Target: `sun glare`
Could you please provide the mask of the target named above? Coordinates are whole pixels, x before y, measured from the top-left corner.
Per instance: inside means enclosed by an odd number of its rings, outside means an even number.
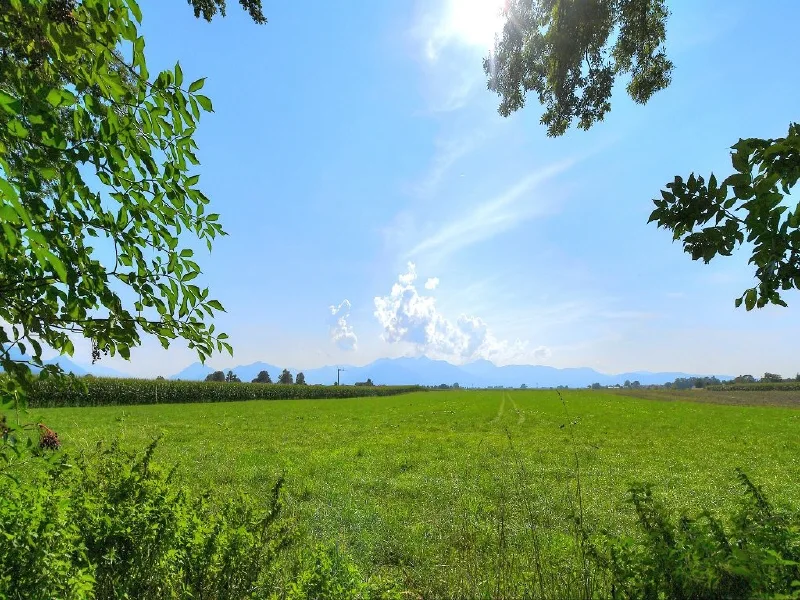
[[[504,0],[448,0],[447,15],[448,29],[462,41],[470,45],[479,46],[483,49],[490,49],[493,45],[495,35],[501,31],[505,20],[502,15],[502,10],[505,4]]]

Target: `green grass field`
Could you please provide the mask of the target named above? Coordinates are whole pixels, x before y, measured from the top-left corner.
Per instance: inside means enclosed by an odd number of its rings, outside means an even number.
[[[576,451],[579,463],[585,521],[591,528],[621,532],[630,530],[634,513],[626,500],[626,490],[634,482],[652,482],[659,496],[676,510],[729,509],[740,491],[733,469],[741,467],[777,502],[800,503],[800,410],[780,407],[753,407],[642,399],[602,392],[565,391],[568,416],[555,391],[488,391],[419,392],[395,397],[313,401],[300,400],[33,410],[30,414],[58,431],[68,451],[93,448],[98,441],[119,438],[127,447],[144,447],[155,435],[164,434],[157,455],[160,464],[178,464],[178,476],[194,489],[213,488],[220,497],[237,490],[265,495],[281,472],[286,474],[286,512],[295,522],[300,539],[336,541],[367,574],[386,573],[423,597],[512,595],[523,587],[532,567],[532,527],[546,533],[543,551],[550,569],[563,572],[572,538],[570,516],[575,508]]]

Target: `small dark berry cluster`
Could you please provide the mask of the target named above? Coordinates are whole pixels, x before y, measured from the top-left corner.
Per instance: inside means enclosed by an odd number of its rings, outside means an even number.
[[[5,415],[0,415],[0,438],[5,439],[11,431],[7,424],[6,417]]]
[[[40,434],[39,445],[40,449],[55,450],[60,449],[61,443],[56,432],[55,432],[43,424],[38,425]]]
[[[92,352],[91,350],[92,358],[92,364],[94,364],[101,359],[101,353],[107,357],[109,353],[109,349],[108,344],[101,348],[96,341],[92,341]]]
[[[72,13],[76,6],[76,0],[49,0],[47,7],[47,14],[49,19],[54,22],[61,23],[69,22],[74,23],[75,19]]]

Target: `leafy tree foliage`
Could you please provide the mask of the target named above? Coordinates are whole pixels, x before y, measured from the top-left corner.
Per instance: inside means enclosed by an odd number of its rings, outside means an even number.
[[[207,21],[211,21],[214,16],[219,12],[224,17],[226,13],[226,0],[188,0],[193,7],[195,16],[204,18]],[[239,4],[247,11],[250,16],[256,23],[263,24],[267,22],[267,20],[263,13],[261,0],[239,0]]]
[[[772,373],[766,372],[761,379],[761,382],[775,383],[779,383],[783,381],[781,375]]]
[[[205,381],[208,382],[226,382],[226,377],[223,371],[216,371],[206,376]]]
[[[576,118],[581,129],[588,129],[610,110],[610,98],[614,81],[619,76],[630,75],[626,90],[634,101],[643,104],[656,92],[668,86],[673,65],[666,55],[664,46],[668,13],[664,0],[586,0],[579,2],[556,0],[508,0],[505,10],[507,21],[491,55],[484,59],[484,69],[488,77],[488,88],[500,96],[499,114],[506,116],[523,107],[528,92],[534,92],[545,109],[541,120],[550,136],[562,136]]]
[[[104,353],[129,357],[130,349],[141,344],[141,334],[154,335],[165,348],[176,338],[183,338],[203,359],[215,351],[231,351],[224,334],[216,334],[210,320],[223,306],[193,281],[201,274],[192,249],[180,243],[188,233],[210,248],[214,239],[224,233],[216,214],[207,213],[208,198],[198,189],[195,131],[201,114],[212,110],[211,100],[201,94],[203,79],[186,84],[179,64],[153,78],[147,70],[143,38],[137,33],[142,14],[135,0],[85,0],[79,4],[65,0],[0,0],[0,296],[0,367],[12,374],[11,385],[18,386],[32,365],[54,373],[58,367],[44,365],[41,358],[42,342],[62,354],[73,355],[72,335],[92,339],[94,360]],[[12,350],[31,353],[29,361],[15,360]]]
[[[293,384],[294,381],[291,373],[288,369],[284,369],[281,374],[278,380],[278,384]]]
[[[714,376],[710,377],[700,377],[678,378],[674,380],[671,384],[665,384],[665,387],[681,390],[695,388],[703,388],[709,385],[719,385],[722,383],[717,377]]]
[[[258,373],[257,377],[252,380],[252,383],[263,383],[265,384],[272,383],[271,378],[269,374],[266,370],[263,370]]]
[[[744,291],[735,303],[737,307],[743,304],[748,311],[756,307],[760,308],[769,303],[786,306],[780,291],[800,288],[800,202],[791,210],[784,200],[800,177],[800,125],[793,123],[785,138],[771,139],[744,138],[732,146],[731,162],[735,172],[719,183],[713,172],[707,179],[691,174],[686,180],[678,176],[662,190],[661,197],[654,200],[655,208],[649,220],[673,232],[673,240],[681,240],[685,251],[695,260],[701,259],[706,263],[718,256],[729,256],[746,242],[752,248],[749,263],[754,266],[757,285]]]
[[[295,380],[295,384],[298,385],[306,385],[305,377],[303,373],[302,372],[298,372],[298,373]]]
[[[225,378],[225,381],[229,383],[240,383],[241,381],[239,377],[234,373],[230,370],[229,370]]]
[[[741,375],[734,378],[734,383],[755,383],[757,379],[753,376],[748,374],[746,375]]]
[[[653,94],[669,85],[673,66],[665,52],[667,9],[665,0],[509,0],[505,12],[508,19],[491,55],[483,61],[489,88],[500,96],[499,113],[506,116],[524,106],[527,92],[534,92],[545,109],[542,119],[550,136],[562,135],[576,119],[580,128],[589,129],[609,111],[613,82],[628,74],[627,93],[637,102],[645,104]],[[732,146],[733,174],[720,180],[715,176],[676,176],[656,200],[649,221],[671,231],[693,260],[708,262],[716,256],[729,256],[747,242],[757,284],[745,290],[734,303],[749,310],[769,304],[786,305],[780,292],[800,288],[800,202],[792,210],[785,200],[800,176],[800,125],[792,123],[785,138],[769,139],[754,138],[742,139]]]
[[[365,381],[361,382],[357,382],[353,385],[358,386],[365,386],[369,387],[370,386],[374,386],[374,384],[371,379],[372,378],[369,378]]]

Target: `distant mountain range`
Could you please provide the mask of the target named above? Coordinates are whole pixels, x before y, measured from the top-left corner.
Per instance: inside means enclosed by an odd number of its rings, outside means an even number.
[[[589,368],[560,368],[532,365],[511,365],[499,367],[484,359],[458,366],[441,360],[434,360],[423,356],[415,358],[409,357],[379,359],[365,366],[330,366],[303,370],[307,384],[331,384],[337,381],[337,368],[341,368],[340,378],[341,384],[352,384],[370,379],[377,385],[434,385],[458,383],[461,387],[486,387],[493,386],[518,387],[523,384],[529,387],[555,387],[561,385],[572,387],[583,387],[596,383],[603,385],[623,384],[625,380],[638,381],[643,385],[667,383],[676,379],[703,375],[678,372],[656,372],[640,371],[615,374],[604,374]],[[124,373],[98,364],[92,365],[79,364],[63,356],[45,361],[49,364],[59,364],[66,373],[71,372],[78,376],[89,374],[108,377],[128,377]],[[245,383],[255,378],[260,371],[266,370],[275,382],[284,368],[262,362],[223,369],[231,370]],[[169,378],[175,380],[202,380],[216,369],[197,361]],[[720,379],[733,379],[726,375],[716,375]],[[299,369],[289,369],[295,376]],[[19,359],[29,358],[18,354]]]
[[[572,387],[583,387],[596,383],[603,385],[623,384],[625,380],[638,381],[643,385],[667,383],[676,379],[702,375],[679,372],[655,372],[641,371],[616,374],[604,374],[589,368],[560,368],[531,365],[511,365],[499,367],[484,359],[458,366],[441,360],[433,360],[424,356],[416,358],[405,357],[392,359],[379,359],[363,367],[344,366],[339,378],[342,384],[351,384],[370,379],[376,384],[399,385],[411,384],[432,385],[459,383],[462,387],[477,387],[500,386],[518,387],[524,383],[529,387],[554,387],[560,385]],[[274,382],[284,368],[262,362],[229,368],[243,381],[248,382],[255,378],[260,370],[266,370]],[[308,384],[331,384],[337,380],[337,366],[327,366],[314,369],[302,369]],[[196,362],[169,378],[187,380],[202,380],[216,369]],[[732,379],[731,375],[716,375],[721,379]],[[289,369],[295,376],[299,369]]]

